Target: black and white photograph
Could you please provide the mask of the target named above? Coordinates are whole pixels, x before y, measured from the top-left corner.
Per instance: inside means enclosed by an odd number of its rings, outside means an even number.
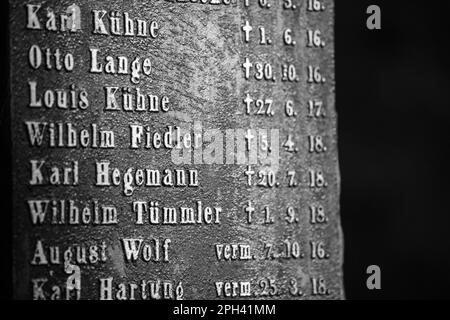
[[[308,300],[446,300],[450,298],[450,221],[449,196],[450,60],[448,19],[450,2],[439,1],[373,0],[10,0],[2,3],[1,36],[1,227],[1,300],[143,300],[162,309],[168,319],[261,316],[279,319]]]

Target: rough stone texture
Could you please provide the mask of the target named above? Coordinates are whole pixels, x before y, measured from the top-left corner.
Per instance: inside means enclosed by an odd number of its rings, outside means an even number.
[[[342,259],[343,245],[339,219],[339,181],[334,88],[333,18],[333,1],[325,1],[326,11],[319,13],[306,13],[304,0],[299,10],[288,12],[282,10],[281,1],[274,1],[270,11],[253,5],[249,10],[234,1],[229,5],[216,5],[167,1],[80,1],[82,13],[82,31],[75,33],[67,33],[27,30],[25,4],[35,1],[10,1],[12,120],[14,193],[13,197],[14,245],[14,293],[16,298],[27,299],[32,298],[31,278],[48,277],[51,283],[63,284],[67,277],[62,266],[30,266],[36,239],[41,239],[48,245],[92,244],[104,240],[108,242],[108,261],[104,264],[81,267],[81,299],[98,299],[99,278],[113,277],[118,282],[165,279],[183,283],[184,299],[216,299],[214,281],[251,281],[256,293],[260,291],[259,280],[265,278],[275,279],[282,292],[270,298],[254,294],[253,298],[293,299],[343,298],[342,273]],[[129,167],[152,168],[178,168],[171,161],[170,150],[129,150],[128,124],[148,124],[154,129],[200,119],[204,128],[232,129],[265,128],[280,129],[280,145],[288,134],[294,132],[300,151],[292,155],[280,148],[280,175],[284,177],[287,170],[297,169],[301,179],[299,188],[259,188],[246,186],[245,165],[193,165],[184,167],[200,169],[200,188],[137,188],[131,197],[124,196],[120,188],[95,188],[95,160],[109,159],[112,166],[124,170]],[[104,85],[134,87],[128,77],[89,74],[89,48],[99,48],[103,54],[151,57],[154,69],[150,81],[145,79],[137,86],[143,91],[171,97],[171,113],[104,112]],[[26,200],[38,198],[88,200],[97,199],[103,204],[113,204],[119,209],[119,225],[112,226],[32,226]],[[45,119],[86,125],[93,123],[115,132],[117,148],[113,150],[87,149],[57,149],[30,147],[24,121]],[[136,200],[156,201],[165,206],[193,205],[197,199],[210,206],[221,206],[224,210],[220,225],[190,226],[136,226],[130,204]],[[104,37],[92,34],[92,9],[129,12],[130,16],[157,20],[162,27],[160,36],[155,40],[123,37]],[[36,79],[40,88],[66,88],[71,84],[88,90],[90,106],[86,111],[73,111],[34,109],[28,107],[29,92],[27,83]],[[80,167],[80,186],[30,187],[30,159],[47,159],[55,163],[78,160]],[[126,262],[119,238],[150,237],[172,239],[169,263]],[[274,65],[279,78],[279,65],[284,61],[296,64],[299,76],[299,83],[248,81],[243,78],[242,64],[247,56],[251,61],[268,61]],[[73,52],[76,59],[75,70],[70,73],[31,69],[28,63],[28,50],[32,44]],[[298,240],[305,255],[302,259],[261,260],[264,241],[282,245],[284,239]],[[218,243],[243,243],[251,245],[256,258],[249,261],[225,262],[217,260],[214,245]],[[242,102],[247,92],[273,97],[276,114],[270,118],[244,115],[245,108]],[[250,199],[260,206],[269,205],[276,220],[274,225],[246,224],[244,208]],[[274,46],[260,46],[253,40],[249,45],[243,42],[241,27],[247,18],[255,28],[263,24],[274,39]],[[327,120],[313,121],[307,119],[306,104],[312,94],[326,103]],[[322,226],[312,226],[309,222],[308,203],[321,201],[327,211],[329,222]],[[328,150],[324,155],[312,155],[307,150],[307,135],[312,132],[326,136]],[[306,49],[306,31],[311,24],[320,29],[326,42],[325,49]],[[308,186],[308,168],[323,168],[329,185],[321,190],[312,190]],[[310,240],[324,240],[331,258],[317,261],[310,258]],[[319,65],[328,82],[323,85],[308,85],[306,81],[308,64]],[[312,297],[310,277],[324,276],[331,294]],[[288,205],[301,208],[299,224],[288,225],[283,220]],[[298,117],[294,120],[285,116],[282,102],[292,96],[297,104]],[[305,296],[294,297],[287,293],[289,281],[294,276],[304,286]],[[282,34],[286,27],[292,27],[298,43],[294,48],[282,45]],[[73,0],[39,2],[59,12],[72,4]]]

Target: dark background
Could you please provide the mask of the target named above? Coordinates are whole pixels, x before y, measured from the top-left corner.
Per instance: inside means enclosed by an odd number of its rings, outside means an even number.
[[[446,1],[363,0],[353,1],[336,0],[336,58],[337,98],[340,162],[342,181],[341,212],[345,243],[344,273],[346,297],[350,299],[415,299],[450,298],[450,245],[449,174],[450,102],[450,75],[449,24],[450,2]],[[1,299],[11,297],[11,262],[10,187],[9,128],[5,123],[8,119],[8,26],[7,1],[1,1],[0,40],[1,44],[0,85],[1,115],[0,119],[2,160],[0,183],[2,188],[0,235],[1,265],[0,288]],[[382,29],[371,31],[366,28],[366,8],[372,4],[380,5],[382,13]],[[366,267],[374,264],[381,267],[382,290],[369,291],[366,286]]]
[[[449,1],[409,1],[401,0],[379,1],[352,1],[336,0],[336,27],[337,99],[340,157],[342,180],[341,212],[345,243],[344,273],[347,299],[387,299],[450,298],[450,203],[449,172],[450,160],[448,155],[450,132],[450,50]],[[366,267],[373,264],[381,267],[382,291],[369,291],[366,287]],[[372,4],[380,5],[383,29],[373,31],[366,29],[366,8]]]

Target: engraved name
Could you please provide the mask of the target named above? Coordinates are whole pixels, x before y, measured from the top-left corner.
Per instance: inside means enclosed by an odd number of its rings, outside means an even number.
[[[128,197],[132,195],[136,187],[199,187],[198,173],[198,170],[172,169],[162,169],[164,170],[146,168],[142,169],[128,168],[124,171],[117,168],[110,168],[110,161],[96,161],[96,178],[95,185],[101,187],[122,186],[124,194]]]
[[[169,239],[159,239],[155,238],[151,239],[131,238],[123,238],[122,242],[125,258],[127,262],[132,262],[136,261],[140,259],[145,262],[169,262],[169,251],[171,240]]]
[[[114,57],[109,55],[104,56],[103,59],[99,56],[99,49],[91,48],[90,51],[90,72],[96,74],[102,73],[112,75],[125,75],[130,76],[130,81],[134,84],[139,84],[142,75],[149,77],[152,71],[152,64],[149,58],[136,57],[131,60],[125,56],[118,56]]]
[[[135,201],[132,205],[136,218],[135,223],[139,225],[146,223],[153,225],[163,224],[164,225],[175,225],[179,224],[184,225],[204,224],[208,225],[213,224],[220,224],[220,216],[222,213],[222,208],[205,206],[201,201],[196,201],[195,206],[187,207],[189,206],[182,206],[178,208],[174,207],[161,207],[157,201],[151,201],[147,202],[139,201]]]
[[[49,164],[46,160],[30,160],[30,178],[29,183],[31,186],[42,185],[51,185],[56,186],[60,185],[69,186],[75,186],[79,184],[79,168],[78,161],[72,161],[69,163],[64,164],[54,165]]]
[[[116,225],[118,222],[118,213],[115,206],[100,205],[97,200],[93,200],[86,202],[71,200],[32,199],[27,201],[29,213],[33,225],[41,225],[45,224],[56,225]]]
[[[75,148],[79,147],[84,148],[99,148],[108,149],[115,148],[115,136],[113,131],[99,129],[97,124],[91,124],[87,129],[77,129],[72,123],[52,122],[26,121],[25,124],[27,129],[28,137],[31,146],[36,147],[41,147],[46,140],[48,147],[55,148]]]
[[[131,18],[129,13],[127,12],[120,13],[116,11],[107,12],[106,10],[93,10],[92,12],[94,24],[93,27],[93,34],[135,37],[144,37],[157,38],[160,27],[157,21],[149,21],[135,18]]]
[[[166,96],[160,96],[148,93],[143,93],[140,88],[135,88],[123,87],[123,88],[111,86],[104,86],[105,94],[105,111],[117,111],[124,110],[122,111],[150,112],[168,112],[170,109],[170,99]]]
[[[40,239],[36,241],[33,257],[32,256],[31,265],[58,265],[66,263],[81,265],[103,263],[107,261],[107,253],[106,255],[107,246],[105,241],[94,244],[83,244],[85,245],[76,244],[63,247],[59,245],[45,245],[43,240]]]
[[[159,279],[153,280],[142,280],[139,282],[132,282],[128,283],[122,282],[114,282],[114,277],[107,278],[99,278],[99,300],[134,300],[138,299],[147,300],[152,300],[171,299],[179,300],[183,299],[184,293],[182,282],[176,282],[172,280],[163,280]]]
[[[55,31],[68,32],[75,32],[81,29],[81,11],[79,7],[74,4],[66,8],[66,10],[62,13],[55,13],[53,9],[48,7],[44,10],[41,10],[42,6],[41,4],[34,5],[32,4],[26,4],[27,20],[26,28],[33,30],[43,30],[57,32]]]
[[[38,83],[35,81],[28,81],[29,91],[29,102],[28,106],[31,108],[40,108],[44,107],[48,109],[54,108],[63,109],[79,109],[84,110],[88,108],[89,106],[88,94],[86,90],[82,89],[78,89],[75,85],[71,85],[66,88],[56,88],[48,89],[42,92],[38,88]]]

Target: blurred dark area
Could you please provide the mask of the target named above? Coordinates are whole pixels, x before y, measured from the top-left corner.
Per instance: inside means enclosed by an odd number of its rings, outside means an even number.
[[[12,189],[11,180],[11,156],[10,154],[11,146],[9,122],[10,111],[9,100],[9,43],[8,36],[9,30],[8,1],[1,1],[0,8],[0,104],[0,132],[1,136],[0,141],[0,213],[1,217],[0,222],[0,253],[1,260],[0,273],[0,300],[10,299],[12,295],[12,227],[11,223],[12,219],[11,200],[12,202],[11,187]]]
[[[450,28],[448,24],[450,1],[429,2],[400,0],[390,1],[348,1],[336,0],[336,63],[338,123],[341,173],[342,178],[341,212],[345,243],[345,264],[344,273],[347,299],[450,299],[450,222],[449,183],[450,93]],[[381,269],[381,290],[369,291],[366,286],[366,267],[377,264]],[[373,4],[381,8],[382,30],[370,30],[366,29],[367,7]]]
[[[342,181],[341,212],[345,243],[345,263],[344,270],[346,299],[450,299],[450,231],[449,174],[450,158],[448,154],[450,133],[450,60],[448,15],[450,11],[450,1],[425,2],[400,0],[390,1],[352,1],[336,0],[336,52],[337,106],[339,118],[339,153]],[[5,124],[8,118],[8,1],[2,1],[0,41],[1,45],[1,117],[0,121],[2,158],[1,178],[2,196],[1,245],[2,257],[0,283],[1,298],[11,297],[11,263],[10,186],[9,129]],[[382,30],[366,29],[367,7],[373,4],[380,5],[382,14]],[[366,286],[366,267],[377,264],[381,269],[382,290],[368,290]]]

